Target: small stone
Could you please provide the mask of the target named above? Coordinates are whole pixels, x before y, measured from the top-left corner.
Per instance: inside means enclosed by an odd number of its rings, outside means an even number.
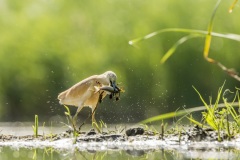
[[[127,130],[126,131],[126,135],[129,136],[143,135],[144,131],[144,129],[140,127],[136,127],[138,128],[131,128]]]
[[[87,136],[94,135],[96,135],[97,134],[95,130],[95,129],[92,128],[89,132],[86,133]]]

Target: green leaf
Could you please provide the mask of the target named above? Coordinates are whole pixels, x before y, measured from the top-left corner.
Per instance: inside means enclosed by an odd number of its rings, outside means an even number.
[[[196,34],[191,34],[187,36],[185,36],[183,37],[176,42],[167,52],[166,54],[165,52],[165,54],[160,61],[161,63],[165,63],[165,62],[175,51],[178,47],[186,41],[192,38],[195,38],[200,36]]]

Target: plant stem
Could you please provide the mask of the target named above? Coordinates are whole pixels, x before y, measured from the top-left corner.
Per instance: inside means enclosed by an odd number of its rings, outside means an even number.
[[[34,135],[35,133],[35,138],[39,137],[38,136],[38,115],[35,115],[35,131]]]

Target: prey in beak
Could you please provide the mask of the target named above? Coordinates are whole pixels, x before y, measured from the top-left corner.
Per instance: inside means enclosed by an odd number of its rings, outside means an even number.
[[[116,97],[116,101],[118,101],[120,98],[120,92],[122,91],[124,90],[122,90],[116,85],[115,81],[111,81],[110,79],[110,84],[113,88],[114,92],[110,92],[112,93],[109,95],[110,100],[111,99],[114,97]]]
[[[110,81],[110,86],[95,87],[95,92],[99,92],[100,94],[100,96],[102,95],[101,94],[100,91],[104,91],[108,93],[106,94],[109,94],[109,98],[112,99],[114,96],[115,98],[115,99],[117,102],[120,98],[120,92],[124,92],[124,90],[118,87],[115,83],[115,82]],[[101,102],[101,97],[100,98],[100,101],[98,102]]]
[[[111,81],[110,79],[110,81],[111,88],[112,86],[115,92],[121,91],[120,90],[116,84],[116,82],[115,81]]]

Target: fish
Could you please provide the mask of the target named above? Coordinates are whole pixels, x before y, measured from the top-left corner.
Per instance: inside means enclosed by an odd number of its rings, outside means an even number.
[[[110,86],[106,86],[100,87],[94,86],[95,90],[95,93],[101,91],[99,90],[105,91],[109,94],[114,93],[116,93],[114,94],[122,92],[124,91],[116,86],[116,88],[114,88]]]
[[[109,94],[109,97],[111,100],[114,96],[116,100],[117,102],[120,98],[120,92],[124,92],[124,90],[116,86],[115,87],[115,88],[111,86],[104,86],[100,87],[94,86],[95,90],[95,93],[100,91],[104,91],[108,93],[106,94]],[[101,104],[101,97],[99,103],[100,102]],[[99,95],[101,96],[101,94]]]

